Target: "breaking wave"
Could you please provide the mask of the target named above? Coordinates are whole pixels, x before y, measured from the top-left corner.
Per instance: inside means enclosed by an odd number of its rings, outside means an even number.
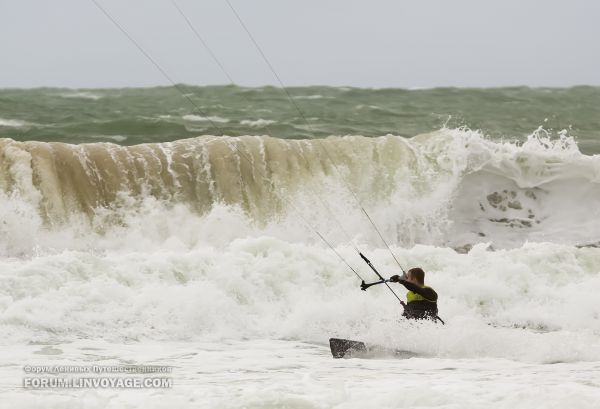
[[[463,129],[445,129],[409,139],[391,135],[375,138],[357,136],[333,137],[322,140],[283,140],[265,136],[215,137],[207,136],[167,143],[124,146],[106,143],[73,145],[59,143],[0,141],[0,220],[5,239],[0,244],[0,250],[8,255],[39,244],[40,229],[46,233],[76,228],[79,236],[85,232],[99,234],[115,229],[140,228],[140,220],[167,225],[184,211],[189,220],[207,220],[214,212],[226,211],[236,225],[243,222],[245,229],[234,228],[242,235],[282,226],[283,238],[311,243],[315,238],[311,228],[320,230],[335,243],[342,244],[352,239],[378,246],[377,238],[362,214],[353,193],[369,212],[392,244],[409,247],[417,243],[468,249],[476,243],[489,243],[495,248],[514,247],[528,241],[592,246],[600,241],[600,157],[581,155],[574,140],[566,136],[551,141],[541,129],[522,143],[489,141],[476,132]],[[177,225],[164,232],[167,237],[178,236]],[[16,244],[15,236],[25,239],[24,247]],[[221,233],[203,230],[214,238]],[[221,230],[227,233],[227,220]],[[309,228],[302,221],[310,218]],[[32,226],[28,233],[22,226]]]

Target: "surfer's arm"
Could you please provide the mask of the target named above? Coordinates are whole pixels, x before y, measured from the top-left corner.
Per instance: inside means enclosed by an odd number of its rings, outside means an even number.
[[[428,300],[437,301],[438,295],[433,289],[429,288],[423,288],[415,284],[403,279],[399,277],[389,281],[397,282],[401,284],[410,291],[411,291],[422,296]]]

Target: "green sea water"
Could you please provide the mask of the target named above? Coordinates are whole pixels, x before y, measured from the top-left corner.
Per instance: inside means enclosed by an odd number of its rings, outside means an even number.
[[[334,135],[361,135],[371,137],[392,134],[408,137],[442,128],[466,127],[476,130],[493,139],[521,140],[541,126],[553,136],[565,131],[577,140],[581,151],[587,154],[600,153],[600,87],[582,86],[564,89],[515,87],[509,88],[474,89],[441,88],[416,90],[339,88],[317,86],[289,88],[289,92],[304,115],[304,120],[282,90],[274,87],[247,88],[236,86],[208,86],[204,87],[179,85],[184,94],[173,87],[117,89],[0,89],[0,136],[17,140],[56,141],[71,143],[110,142],[126,145],[171,141],[203,135],[269,135],[277,138],[292,139],[323,137]],[[195,108],[187,98],[191,99],[199,109]]]

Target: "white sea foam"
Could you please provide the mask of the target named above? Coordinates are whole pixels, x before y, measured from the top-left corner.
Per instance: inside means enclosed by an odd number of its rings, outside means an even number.
[[[102,98],[102,96],[100,95],[89,92],[82,91],[80,92],[72,92],[59,94],[59,96],[64,98],[85,99],[94,100],[94,101],[98,100]]]
[[[226,123],[230,121],[229,119],[220,117],[218,116],[202,116],[191,114],[189,114],[182,117],[184,120],[196,122],[209,122]]]
[[[0,127],[20,128],[25,127],[29,125],[27,121],[16,119],[6,119],[0,118]]]
[[[123,142],[129,138],[127,136],[119,135],[91,135],[93,136],[88,136],[89,138],[94,139],[104,139],[102,140],[108,139],[112,140],[116,142]]]
[[[319,95],[320,94],[316,94],[314,95],[303,95],[293,96],[294,99],[303,99],[307,100],[324,99],[324,98],[328,99],[332,99],[334,97]]]
[[[369,105],[359,104],[354,107],[355,109],[360,110],[367,108],[369,109],[378,110],[382,109],[382,108],[376,105]]]
[[[249,126],[255,128],[259,128],[267,126],[271,124],[276,123],[276,121],[272,120],[264,119],[260,118],[256,120],[244,120],[240,121],[240,124],[243,125]]]

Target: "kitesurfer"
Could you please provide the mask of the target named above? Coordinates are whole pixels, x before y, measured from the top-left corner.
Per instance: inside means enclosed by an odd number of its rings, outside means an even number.
[[[389,281],[402,284],[408,290],[407,295],[407,303],[401,302],[404,308],[403,317],[410,319],[424,319],[439,320],[438,313],[437,302],[438,296],[434,289],[425,285],[425,272],[420,268],[413,268],[407,271],[406,278],[396,275],[390,277]]]

